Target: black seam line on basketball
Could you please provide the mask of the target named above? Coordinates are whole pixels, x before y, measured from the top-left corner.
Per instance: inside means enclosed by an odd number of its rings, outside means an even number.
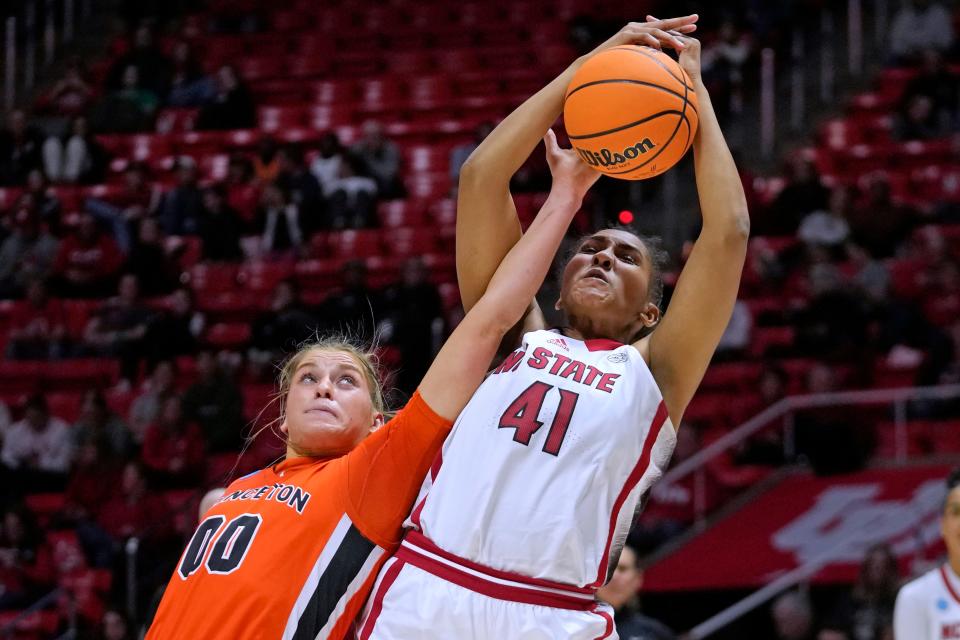
[[[682,78],[678,77],[667,67],[653,56],[647,54],[641,50],[633,48],[620,46],[613,49],[628,51],[648,58],[663,69],[672,77],[689,89],[694,90]]]
[[[604,172],[608,175],[622,175],[636,171],[643,168],[645,166],[656,159],[663,151],[667,149],[679,130],[680,123],[687,119],[685,115],[680,112],[677,124],[673,132],[666,142],[662,144],[656,153],[645,161],[637,166],[627,170],[616,172]]]
[[[564,102],[577,92],[588,87],[601,84],[625,83],[641,85],[657,89],[668,93],[686,101],[686,96],[657,84],[644,81],[629,79],[603,79],[582,84],[565,96]],[[691,103],[691,107],[696,113],[696,110]]]
[[[662,111],[637,121],[629,123],[619,127],[605,131],[584,135],[577,136],[568,134],[568,138],[571,140],[589,139],[598,137],[628,129],[664,115],[672,114],[683,115],[682,112],[674,109]]]

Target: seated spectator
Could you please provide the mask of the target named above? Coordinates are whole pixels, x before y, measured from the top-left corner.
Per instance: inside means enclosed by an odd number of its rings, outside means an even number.
[[[200,130],[217,130],[248,129],[256,127],[257,123],[255,105],[250,91],[238,76],[236,69],[231,65],[224,65],[217,71],[215,92],[211,100],[201,109],[196,122],[196,128]]]
[[[131,49],[115,61],[108,73],[107,80],[107,87],[111,89],[118,89],[123,86],[125,77],[130,67],[135,68],[141,86],[158,96],[166,95],[170,80],[171,62],[155,42],[154,33],[147,24],[142,24],[135,31]]]
[[[494,126],[489,122],[483,122],[477,126],[474,132],[474,139],[470,142],[459,145],[451,150],[449,164],[449,171],[451,183],[455,188],[458,183],[461,168],[471,154],[490,133]]]
[[[97,640],[134,640],[135,636],[125,615],[117,608],[111,608],[106,611],[101,620],[99,635]]]
[[[185,40],[178,40],[174,45],[172,51],[172,72],[169,90],[166,101],[169,106],[176,107],[196,107],[204,105],[213,100],[217,92],[216,79],[206,75],[189,42]]]
[[[30,512],[26,508],[8,507],[3,513],[2,529],[0,529],[0,610],[21,609],[29,606],[53,588],[55,579],[55,569],[51,550],[45,539],[43,531],[36,523]]]
[[[299,289],[294,280],[284,280],[278,284],[274,290],[269,310],[264,312],[253,322],[251,345],[249,352],[249,361],[259,371],[271,366],[315,333],[317,328],[317,318],[307,310],[300,297]]]
[[[13,232],[0,245],[0,298],[14,298],[23,295],[25,286],[32,280],[44,278],[51,274],[59,254],[60,244],[40,223],[38,214],[32,209],[30,197],[25,195],[13,215]]]
[[[80,416],[70,432],[74,449],[78,450],[86,442],[102,442],[106,445],[108,454],[116,459],[124,459],[132,449],[132,434],[126,424],[114,413],[110,410],[102,391],[95,389],[90,389],[84,393]]]
[[[143,303],[140,297],[139,283],[135,275],[127,274],[120,279],[117,296],[105,303],[89,321],[84,331],[84,350],[91,355],[119,358],[121,367],[121,384],[127,388],[137,379],[140,363],[145,354],[146,348],[143,341],[154,312]]]
[[[57,114],[71,116],[76,116],[84,113],[94,97],[94,91],[86,78],[81,59],[77,57],[72,57],[69,62],[63,77],[57,81],[47,95],[46,100],[47,105]]]
[[[85,438],[76,440],[75,457],[67,485],[64,510],[60,515],[64,522],[74,523],[94,520],[102,507],[114,496],[119,482],[123,458],[118,457],[112,452],[107,438],[102,435],[94,435],[89,430]],[[95,562],[95,566],[103,566],[103,563]],[[85,540],[81,534],[81,544]]]
[[[789,591],[779,596],[773,603],[770,609],[776,635],[776,640],[814,640],[815,636],[814,617],[812,606],[808,598],[797,591]]]
[[[142,444],[147,427],[158,420],[161,408],[166,399],[176,393],[174,383],[176,372],[176,366],[173,360],[161,360],[155,363],[149,377],[145,380],[142,392],[136,397],[131,405],[128,421],[135,442]]]
[[[148,365],[171,357],[190,354],[194,352],[206,326],[206,319],[204,314],[196,309],[194,294],[189,288],[181,287],[172,292],[170,309],[153,318],[149,325],[145,341],[147,351]]]
[[[643,574],[636,551],[626,544],[621,551],[619,559],[610,581],[597,591],[597,598],[611,606],[614,611],[614,620],[617,633],[621,638],[634,638],[646,640],[675,640],[676,636],[667,626],[641,612],[639,593],[643,583]]]
[[[157,486],[168,488],[194,486],[202,477],[202,470],[204,462],[204,441],[202,433],[196,422],[184,416],[180,396],[171,396],[164,401],[158,420],[147,428],[141,454],[143,462]]]
[[[163,233],[156,218],[143,218],[134,227],[136,233],[128,254],[126,265],[126,271],[136,276],[143,295],[149,297],[169,294],[178,284],[181,271],[175,250],[168,250]]]
[[[236,211],[242,221],[244,230],[248,231],[255,227],[256,216],[260,198],[260,190],[254,179],[252,163],[244,156],[235,153],[230,159],[225,185],[226,201],[228,206]]]
[[[331,131],[324,134],[319,141],[318,154],[311,164],[310,170],[319,182],[325,196],[329,197],[334,183],[340,178],[340,164],[344,161],[345,151],[336,133]]]
[[[882,174],[876,174],[869,181],[865,201],[852,207],[848,213],[848,220],[851,231],[851,240],[868,251],[872,257],[880,259],[892,256],[898,247],[908,239],[912,230],[916,226],[917,216],[912,209],[893,201],[889,180]]]
[[[141,541],[149,542],[167,532],[170,528],[164,515],[169,511],[166,503],[160,495],[150,491],[144,465],[136,460],[125,463],[121,476],[119,490],[102,508],[98,516],[98,524],[118,543],[116,548],[120,548],[120,543],[133,536],[148,532],[148,537]]]
[[[263,189],[261,196],[260,225],[261,230],[260,249],[263,254],[272,254],[288,252],[302,253],[305,248],[305,242],[301,228],[299,207],[289,200],[289,194],[275,184],[267,184]]]
[[[934,139],[946,135],[948,128],[942,118],[942,114],[937,111],[932,98],[926,95],[916,94],[906,101],[898,114],[894,124],[894,137],[901,141]]]
[[[830,263],[822,263],[811,266],[807,275],[811,296],[807,306],[796,313],[796,349],[810,356],[840,360],[854,358],[862,355],[869,345],[867,340],[868,306],[862,294],[845,283],[838,269]]]
[[[929,0],[907,0],[895,14],[891,25],[889,46],[895,62],[903,64],[913,64],[925,50],[930,49],[940,52],[946,52],[953,43],[952,19],[948,11],[941,3]]]
[[[376,181],[378,191],[382,197],[387,199],[403,197],[405,190],[400,179],[400,169],[401,155],[398,146],[386,137],[383,127],[379,122],[371,120],[364,124],[361,138],[351,148],[351,152],[362,160],[365,170],[363,175],[368,175]]]
[[[61,242],[53,264],[51,284],[56,293],[63,297],[80,298],[101,298],[110,295],[115,289],[118,274],[123,262],[123,255],[113,238],[101,231],[91,215],[81,212],[71,233]]]
[[[938,51],[929,49],[923,52],[922,66],[919,73],[911,79],[905,88],[901,100],[901,111],[917,96],[927,96],[931,101],[936,120],[941,123],[944,129],[949,129],[950,123],[955,122],[958,115],[958,107],[960,107],[960,78],[952,72],[945,62],[943,54]]]
[[[0,130],[0,186],[19,186],[25,184],[28,173],[33,170],[42,168],[42,151],[43,137],[38,128],[29,125],[24,111],[17,109],[8,112],[6,129]]]
[[[849,407],[825,407],[800,411],[795,416],[797,452],[808,460],[816,473],[823,475],[851,472],[860,469],[869,457],[873,448],[872,435],[864,426],[856,410]],[[809,369],[806,375],[805,394],[826,394],[838,391],[839,387],[833,367],[823,362],[818,362]]]
[[[43,148],[44,165],[47,177],[54,183],[75,183],[90,184],[102,182],[107,168],[107,152],[96,140],[89,129],[87,118],[78,115],[71,121],[68,133],[63,138],[51,136],[45,141]]]
[[[749,34],[738,29],[736,23],[728,19],[720,24],[717,39],[705,43],[702,56],[702,69],[704,80],[716,102],[718,115],[722,118],[741,111],[743,99],[742,90],[744,78],[744,67],[752,52],[753,47]]]
[[[280,161],[278,153],[279,149],[276,140],[268,135],[264,135],[258,142],[257,151],[253,158],[253,170],[255,178],[261,187],[275,182],[280,170]]]
[[[31,198],[33,208],[39,216],[41,223],[50,231],[55,234],[60,233],[62,207],[61,203],[55,192],[50,187],[42,171],[38,169],[30,172],[27,177],[27,188],[24,195]]]
[[[279,151],[280,168],[277,178],[277,185],[289,195],[291,202],[297,206],[300,212],[302,226],[308,236],[324,226],[320,218],[323,201],[323,193],[319,182],[306,166],[302,150],[296,145],[287,145]]]
[[[202,198],[199,182],[198,170],[194,159],[188,156],[180,156],[177,161],[177,185],[162,196],[158,210],[158,217],[164,232],[168,235],[196,235],[199,230],[200,221],[202,217]]]
[[[11,425],[4,438],[0,459],[8,471],[15,473],[17,486],[14,490],[37,492],[62,490],[73,454],[68,425],[61,419],[50,415],[46,400],[41,394],[34,394],[25,403],[23,419]]]
[[[130,133],[149,130],[152,126],[155,113],[159,105],[158,94],[142,83],[137,66],[131,65],[126,67],[122,75],[121,87],[107,95],[94,109],[91,115],[91,122],[94,129],[99,132]]]
[[[758,228],[755,232],[759,235],[791,235],[795,233],[802,219],[813,211],[825,209],[828,201],[829,191],[822,183],[813,162],[796,154],[790,162],[787,183],[771,204],[768,212],[756,221]]]
[[[330,189],[327,193],[329,227],[336,230],[350,228],[354,229],[374,226],[376,203],[378,192],[376,180],[362,175],[363,165],[362,161],[350,153],[340,164],[340,172],[338,178],[330,184]]]
[[[753,319],[748,306],[743,300],[736,300],[731,317],[718,343],[716,356],[719,360],[740,358],[745,355],[750,346],[753,329]]]
[[[109,201],[97,198],[88,198],[84,204],[85,210],[93,215],[99,222],[112,228],[114,238],[123,252],[129,255],[133,242],[132,226],[136,223],[157,210],[161,196],[160,188],[148,180],[148,170],[145,164],[138,162],[131,162],[125,171],[122,184],[123,190],[118,194],[111,196]]]
[[[242,440],[243,417],[242,413],[243,401],[242,392],[231,376],[222,370],[213,352],[208,350],[198,352],[196,360],[198,380],[186,390],[183,396],[183,415],[185,420],[199,424],[202,428],[205,442],[210,451],[217,452],[239,450]]]
[[[371,339],[376,333],[375,321],[381,307],[380,293],[370,288],[367,281],[367,267],[361,260],[351,260],[342,266],[339,280],[341,287],[336,293],[325,300],[320,309],[321,318],[326,328],[332,331],[339,331],[365,339]]]
[[[397,373],[396,385],[403,393],[412,394],[428,369],[441,342],[443,322],[443,306],[437,287],[429,279],[429,272],[421,258],[411,258],[403,263],[401,282],[385,290],[382,297],[383,313],[391,328],[390,343],[396,345],[400,350],[402,366]]]
[[[849,187],[841,185],[834,188],[830,193],[829,206],[828,210],[815,210],[803,218],[797,232],[797,238],[808,246],[816,246],[835,251],[841,248],[846,242],[850,234],[850,229],[846,219],[851,209],[852,200]]]
[[[628,542],[638,553],[650,553],[685,530],[695,520],[695,495],[696,487],[694,474],[689,474],[673,484],[659,483],[652,488],[649,502],[629,533]],[[669,468],[674,467],[696,454],[702,447],[701,435],[696,427],[685,423],[677,431],[677,443]],[[711,470],[707,467],[703,485],[705,493],[702,504],[708,511],[715,506],[720,496],[719,487]]]
[[[7,350],[8,356],[12,359],[59,359],[66,354],[67,344],[66,315],[61,300],[50,298],[44,280],[34,279],[27,284],[26,299],[15,307],[11,317],[9,339]]]
[[[240,262],[244,257],[240,242],[242,237],[244,224],[239,214],[227,203],[223,187],[213,186],[204,189],[202,199],[203,204],[202,217],[199,226],[199,234],[202,245],[202,256],[205,261],[226,262]]]
[[[821,632],[821,637],[840,640],[886,640],[885,631],[892,627],[894,606],[900,583],[900,575],[897,560],[889,545],[880,543],[869,548],[861,564],[857,581],[850,592],[846,594],[835,603],[834,610],[829,614]],[[830,631],[834,635],[828,635],[822,630]]]
[[[771,424],[745,442],[734,455],[734,462],[739,465],[755,465],[776,466],[785,463],[785,456],[782,429]],[[760,373],[758,387],[759,394],[756,406],[749,412],[754,415],[770,407],[787,396],[789,377],[786,371],[778,365],[766,363]]]

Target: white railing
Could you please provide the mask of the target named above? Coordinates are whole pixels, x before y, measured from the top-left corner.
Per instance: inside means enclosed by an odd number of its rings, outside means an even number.
[[[929,387],[915,387],[865,390],[794,396],[784,398],[721,437],[694,455],[680,463],[663,476],[660,482],[662,486],[677,482],[694,473],[694,512],[697,523],[702,525],[706,515],[705,500],[706,474],[706,463],[765,429],[778,428],[783,430],[783,440],[786,458],[791,459],[795,451],[795,436],[793,428],[793,420],[796,412],[801,410],[833,406],[892,405],[894,418],[895,461],[902,464],[907,461],[908,448],[908,425],[907,406],[910,401],[960,399],[960,384]],[[781,418],[779,424],[773,423]]]
[[[53,60],[59,46],[69,43],[78,31],[79,24],[88,18],[92,11],[91,0],[82,0],[77,12],[77,0],[26,0],[6,18],[3,35],[4,66],[3,91],[5,109],[12,110],[19,97],[19,91],[32,89],[37,79],[37,60],[42,56],[42,66],[46,68]],[[37,17],[42,3],[42,25],[38,25]]]
[[[960,399],[960,384],[929,387],[919,387],[850,391],[785,397],[670,470],[660,481],[661,485],[675,483],[694,473],[694,502],[697,526],[702,528],[706,514],[705,504],[706,466],[708,462],[763,430],[778,427],[784,431],[783,444],[788,458],[792,457],[794,448],[793,417],[797,411],[816,408],[840,406],[892,405],[894,420],[895,461],[901,464],[907,461],[909,420],[907,412],[908,404],[913,401]],[[834,548],[828,550],[778,578],[690,630],[686,636],[694,640],[705,638],[765,603],[780,593],[808,579],[833,557]]]

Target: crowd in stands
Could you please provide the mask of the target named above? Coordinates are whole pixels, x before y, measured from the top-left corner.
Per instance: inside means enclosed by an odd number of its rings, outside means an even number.
[[[277,360],[316,331],[347,330],[379,340],[400,394],[413,391],[443,334],[456,321],[450,214],[459,168],[503,112],[484,108],[438,148],[442,186],[424,207],[414,181],[417,160],[388,118],[364,117],[347,137],[334,125],[304,143],[269,125],[270,93],[243,76],[243,65],[211,58],[203,38],[269,33],[269,13],[220,8],[203,20],[173,22],[173,30],[134,20],[129,36],[116,42],[105,65],[72,62],[32,109],[5,113],[0,140],[0,285],[6,359],[24,365],[95,360],[118,368],[105,384],[71,389],[70,400],[40,387],[0,393],[0,460],[5,506],[0,533],[0,611],[20,609],[50,590],[65,572],[62,539],[37,531],[71,531],[81,556],[71,562],[110,574],[124,563],[123,541],[141,533],[141,554],[176,555],[194,515],[168,517],[199,488],[222,482],[228,472],[269,461],[274,441],[237,460],[253,417],[261,427],[273,416],[269,391]],[[753,214],[753,235],[743,289],[714,365],[681,428],[673,465],[683,461],[731,427],[790,394],[875,386],[960,382],[960,193],[956,143],[960,129],[960,77],[951,15],[937,2],[910,0],[891,21],[889,73],[899,79],[897,94],[822,131],[814,147],[791,152],[780,180],[744,175]],[[767,429],[707,469],[707,503],[711,508],[783,463],[804,458],[821,474],[852,470],[885,447],[870,414],[821,409],[797,415],[797,443],[789,459],[780,429]],[[743,3],[700,11],[717,29],[704,33],[703,74],[723,120],[736,117],[744,106],[760,46],[785,47],[784,26],[797,16],[785,7]],[[657,487],[630,541],[644,555],[688,526],[694,517],[691,482]],[[866,570],[846,609],[819,630],[819,640],[876,640],[853,629],[875,613],[876,569]],[[110,580],[87,614],[105,639],[132,636],[122,611],[103,608],[121,588]],[[521,217],[533,211],[546,174],[538,157],[515,178]],[[572,46],[585,51],[620,23],[569,15]],[[200,144],[171,146],[166,136],[201,141],[212,132],[240,141],[212,157]],[[918,142],[933,160],[889,166],[884,153]],[[803,617],[809,603],[792,594],[774,607],[774,618]],[[381,248],[400,244],[405,231],[411,246],[383,276]],[[932,420],[956,418],[956,407],[910,406],[911,415]],[[511,107],[551,77],[546,67],[539,78],[520,78]],[[865,126],[880,150],[851,151]],[[431,235],[421,251],[409,214]],[[26,496],[26,491],[57,496],[52,506]],[[381,232],[373,250],[363,250],[367,231]],[[257,269],[281,274],[255,287]],[[248,285],[255,304],[233,300]],[[782,638],[813,638],[811,628]],[[400,226],[389,222],[395,209],[403,214]],[[637,603],[624,601],[627,618]]]

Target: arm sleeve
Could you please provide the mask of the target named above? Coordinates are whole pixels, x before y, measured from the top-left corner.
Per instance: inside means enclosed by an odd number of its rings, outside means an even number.
[[[894,640],[912,640],[922,637],[928,628],[928,624],[922,598],[922,592],[918,589],[916,584],[909,584],[902,588],[897,597],[894,612]]]
[[[423,400],[417,392],[403,409],[381,429],[367,438],[361,445],[346,457],[347,476],[348,514],[365,537],[385,548],[398,542],[403,521],[411,511],[424,477],[449,432],[452,422],[436,414]]]

